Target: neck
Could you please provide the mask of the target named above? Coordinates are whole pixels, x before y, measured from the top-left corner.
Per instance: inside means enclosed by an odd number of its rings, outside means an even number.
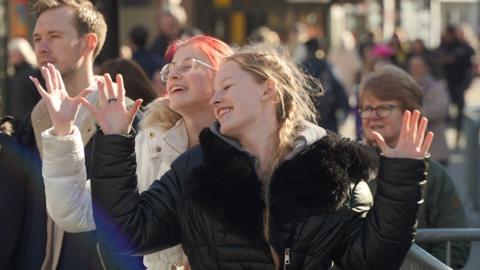
[[[212,108],[209,108],[204,111],[198,111],[194,114],[186,114],[182,116],[185,122],[187,132],[188,140],[188,150],[199,143],[199,134],[203,129],[208,127],[214,122],[215,118]]]
[[[278,123],[276,119],[273,121],[269,121],[264,119],[256,122],[260,124],[253,127],[247,128],[247,133],[239,139],[239,141],[243,148],[248,152],[254,155],[258,160],[257,175],[261,178],[266,175],[274,164],[276,156],[275,154],[278,146]],[[272,123],[269,125],[264,123]]]
[[[82,66],[78,68],[74,68],[68,71],[64,74],[62,74],[64,81],[66,89],[70,97],[74,97],[78,95],[80,91],[90,86],[95,86],[95,79],[93,69],[93,64],[88,63],[88,61],[85,61]]]

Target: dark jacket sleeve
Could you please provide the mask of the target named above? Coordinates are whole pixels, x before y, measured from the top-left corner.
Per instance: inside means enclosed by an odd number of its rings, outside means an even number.
[[[417,215],[422,198],[423,186],[426,181],[426,162],[422,160],[385,158],[380,159],[379,180],[373,206],[364,219],[359,215],[353,215],[347,226],[343,244],[336,254],[335,263],[343,269],[399,269],[413,241],[416,227]]]
[[[145,254],[160,250],[179,244],[180,240],[179,211],[180,213],[183,197],[175,166],[172,163],[172,169],[159,179],[153,183],[149,189],[141,194],[138,194],[137,186],[136,165],[133,136],[107,135],[96,134],[94,138],[94,146],[92,175],[91,179],[93,210],[99,237],[103,243],[118,252],[130,254]],[[187,159],[181,158],[175,163],[182,164]]]
[[[26,186],[27,176],[23,169],[24,164],[19,155],[20,151],[16,144],[14,139],[9,136],[0,133],[0,171],[2,176],[0,178],[0,217],[2,217],[2,222],[0,222],[0,238],[2,242],[0,250],[0,269],[14,269],[15,260],[18,252],[20,239],[23,231],[25,202],[26,196]]]

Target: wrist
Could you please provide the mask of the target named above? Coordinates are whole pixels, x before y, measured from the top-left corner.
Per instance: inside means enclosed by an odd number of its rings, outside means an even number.
[[[54,136],[62,137],[65,136],[73,134],[74,130],[74,126],[72,122],[71,124],[64,127],[60,127],[54,126],[52,132]]]

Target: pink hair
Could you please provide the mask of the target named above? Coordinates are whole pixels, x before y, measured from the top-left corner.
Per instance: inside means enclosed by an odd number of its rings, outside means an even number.
[[[210,36],[202,35],[197,35],[183,41],[179,40],[173,41],[168,47],[166,51],[164,59],[167,63],[171,62],[178,48],[188,45],[196,46],[198,48],[206,55],[212,65],[217,68],[223,59],[233,53],[232,49],[224,42],[216,38]]]

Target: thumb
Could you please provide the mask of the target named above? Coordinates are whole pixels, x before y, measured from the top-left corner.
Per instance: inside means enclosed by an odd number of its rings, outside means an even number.
[[[85,97],[94,91],[94,89],[87,88],[82,90],[81,90],[79,94],[78,93],[77,97]]]
[[[130,123],[132,123],[134,118],[136,114],[140,108],[141,104],[143,103],[143,99],[138,99],[136,100],[135,100],[134,104],[130,110],[129,109],[128,115],[130,119]]]
[[[86,98],[82,97],[80,97],[80,103],[86,107],[95,118],[97,118],[97,113],[98,115],[99,111],[96,107],[97,106],[92,105]],[[98,123],[98,118],[97,121]]]
[[[389,146],[386,143],[382,135],[379,133],[375,131],[372,131],[372,135],[373,135],[375,140],[377,144],[380,148],[383,154],[384,154],[389,150]]]

